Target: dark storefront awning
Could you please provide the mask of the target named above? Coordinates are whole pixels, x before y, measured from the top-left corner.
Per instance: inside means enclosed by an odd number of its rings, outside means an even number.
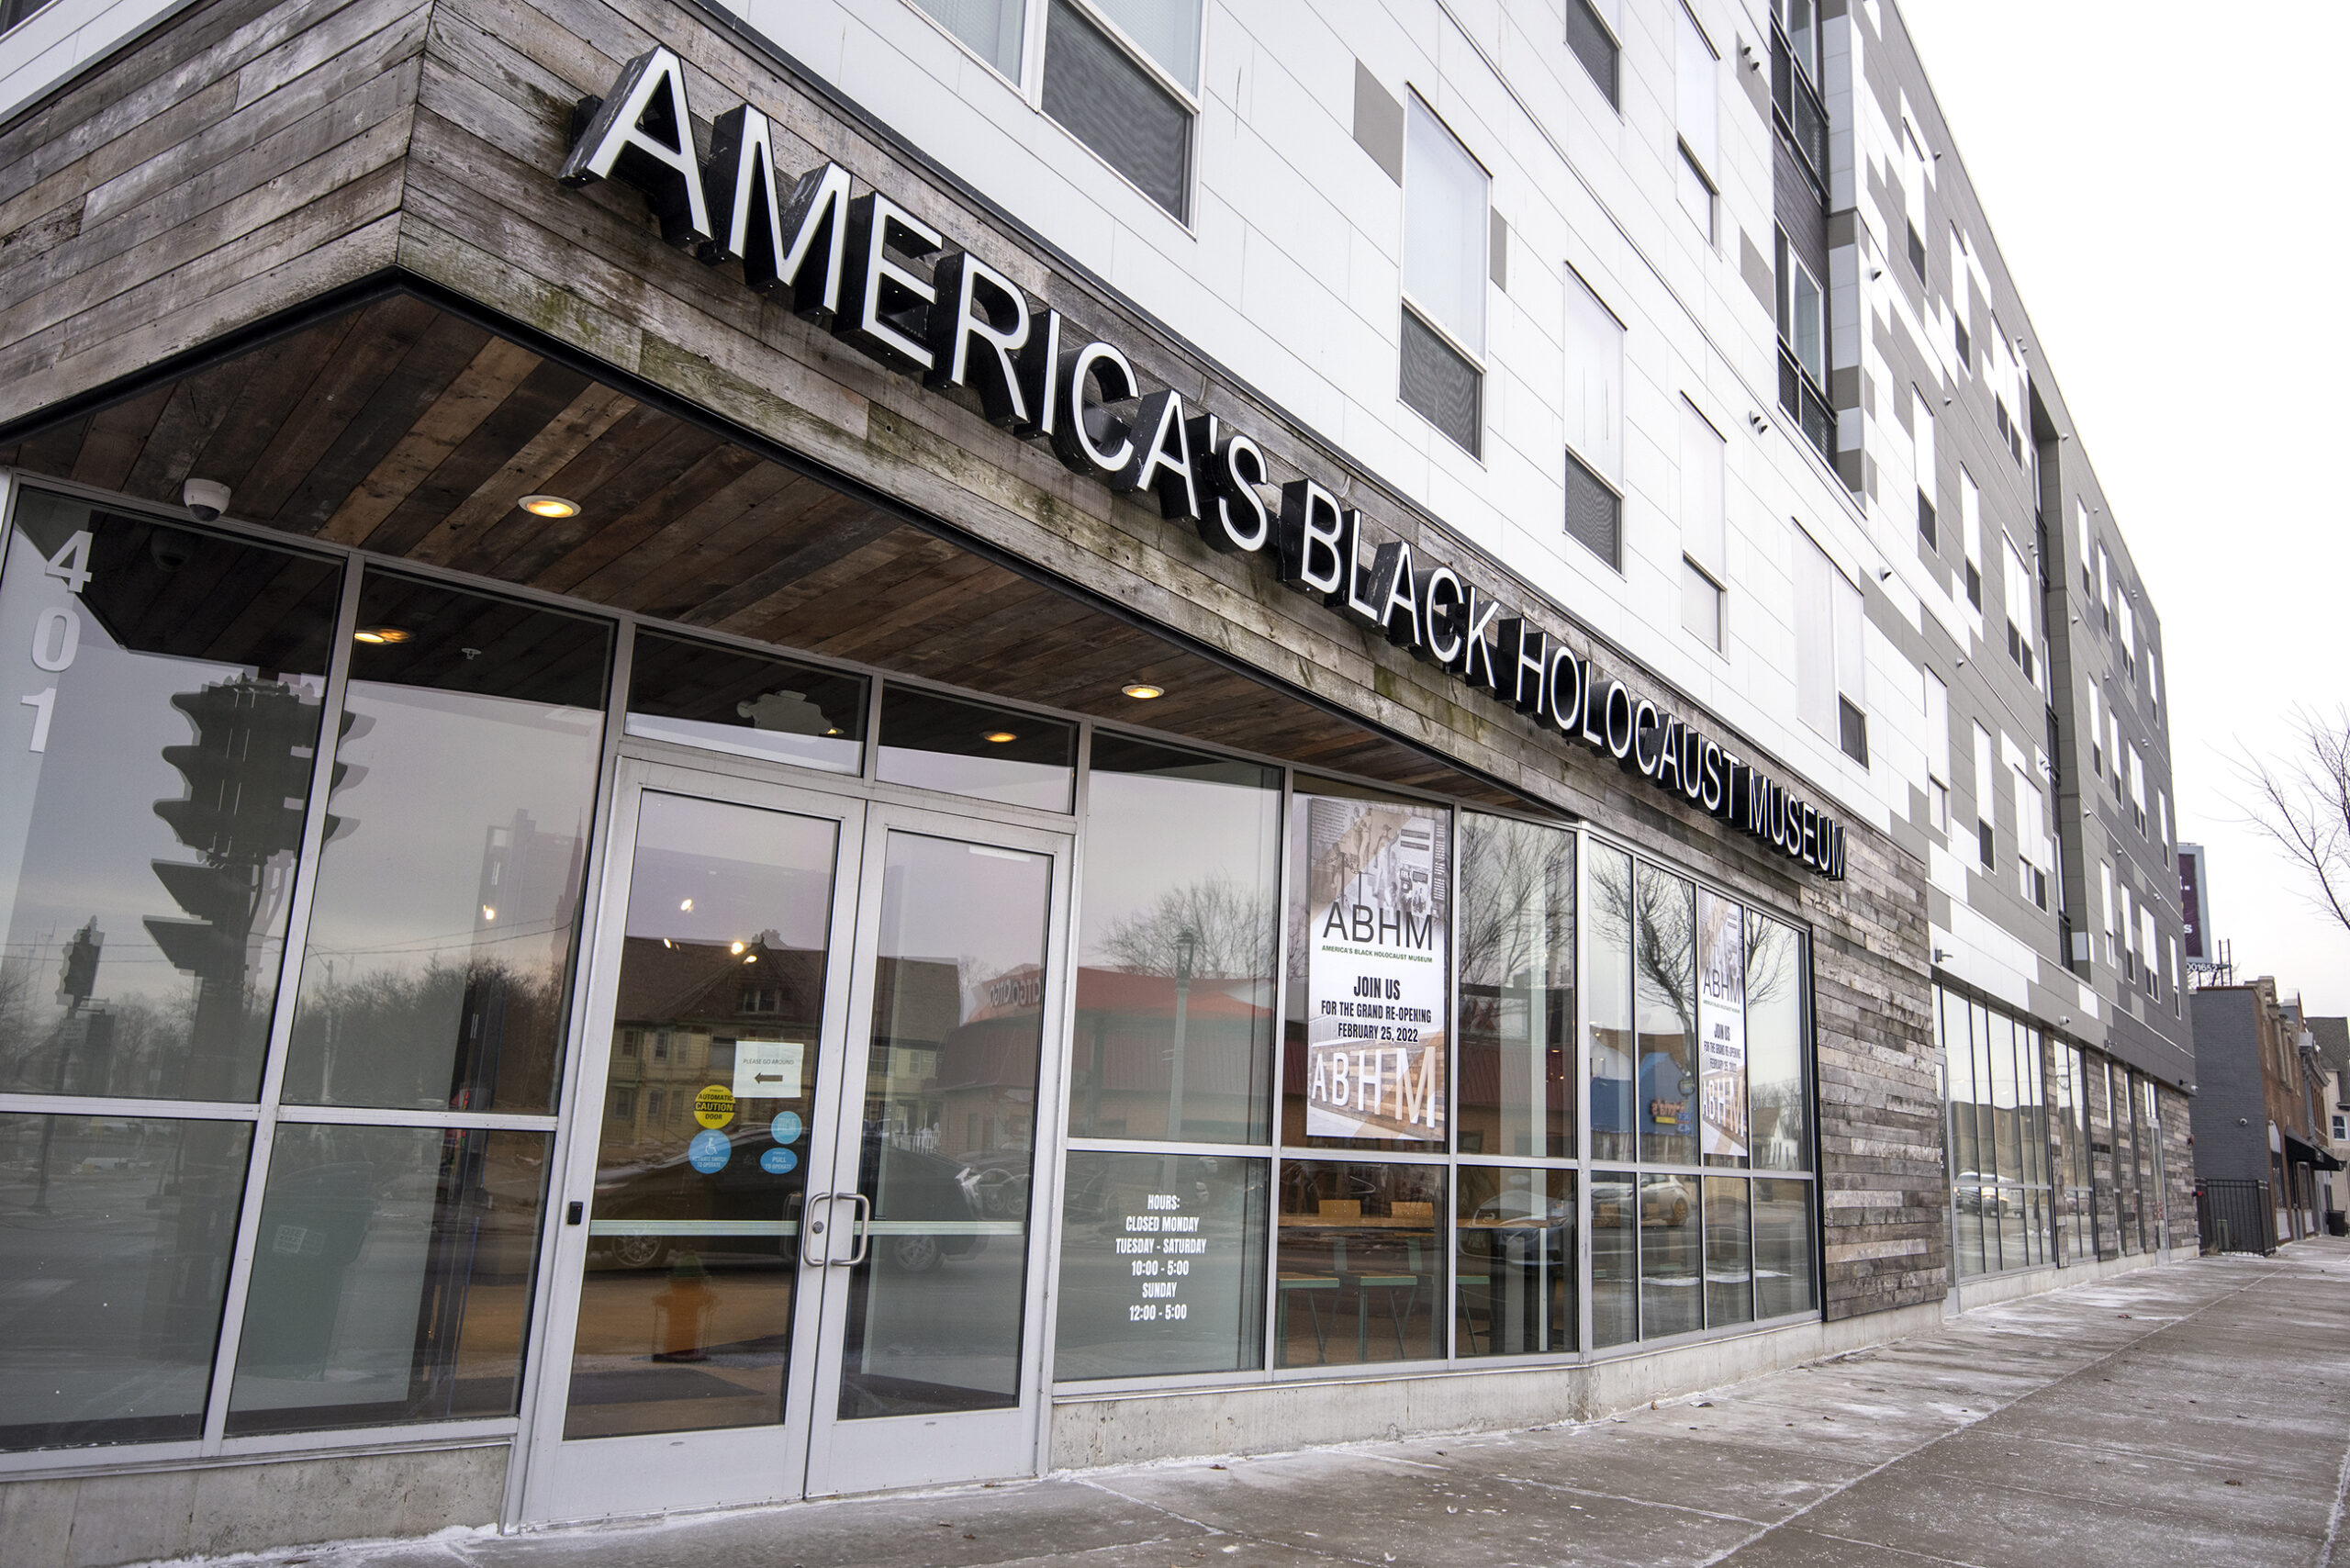
[[[206,362],[177,366],[158,382],[0,437],[0,464],[125,493],[176,510],[190,475],[228,484],[235,519],[804,652],[1479,802],[1525,807],[1522,796],[1416,742],[1363,722],[1238,651],[1215,649],[1165,627],[1144,606],[1113,603],[603,367],[566,358],[552,341],[527,347],[440,298],[394,291]],[[515,499],[532,491],[580,501],[578,516],[551,521],[518,510]],[[1142,682],[1166,694],[1142,705],[1123,690]]]
[[[2318,1170],[2340,1170],[2345,1169],[2344,1162],[2325,1150],[2288,1133],[2283,1136],[2288,1164],[2306,1164]]]

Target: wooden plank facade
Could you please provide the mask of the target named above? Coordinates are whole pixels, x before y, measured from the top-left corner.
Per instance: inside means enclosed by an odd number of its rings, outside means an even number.
[[[1153,727],[1292,762],[1598,823],[1812,928],[1825,1316],[1830,1322],[1942,1303],[1951,1287],[1942,1099],[1930,1011],[1928,891],[1922,864],[1879,832],[1852,823],[1845,880],[1819,880],[1353,625],[984,420],[972,398],[927,391],[663,241],[641,196],[613,182],[571,190],[557,182],[579,98],[604,91],[621,62],[660,43],[683,56],[702,113],[749,102],[778,117],[779,162],[794,172],[829,159],[912,207],[1073,320],[1127,345],[1142,377],[1252,429],[1281,479],[1313,476],[1418,554],[1542,611],[1572,644],[1663,707],[1697,712],[1469,541],[1354,469],[1337,450],[715,11],[655,0],[202,0],[0,129],[0,464],[173,506],[190,476],[228,483],[242,521],[1024,701],[1131,721],[1123,683],[1164,684]],[[512,508],[530,490],[588,498],[580,518],[547,522]]]

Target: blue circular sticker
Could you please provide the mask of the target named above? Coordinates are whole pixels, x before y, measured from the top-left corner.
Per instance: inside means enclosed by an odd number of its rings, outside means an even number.
[[[731,1156],[732,1147],[730,1138],[722,1131],[706,1130],[698,1134],[688,1145],[688,1159],[696,1170],[705,1174],[715,1173],[723,1168]]]
[[[804,1128],[801,1119],[796,1112],[785,1111],[776,1115],[771,1125],[772,1137],[777,1143],[788,1145],[796,1142]]]
[[[781,1148],[773,1148],[761,1154],[759,1162],[762,1169],[768,1173],[779,1175],[788,1173],[795,1169],[799,1163],[797,1155],[791,1149]]]

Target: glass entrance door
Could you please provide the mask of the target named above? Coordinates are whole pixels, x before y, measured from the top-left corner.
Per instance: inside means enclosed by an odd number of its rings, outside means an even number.
[[[1031,1470],[1039,1439],[1037,1320],[1043,1288],[1034,1198],[1040,1092],[1056,1093],[1044,1081],[1060,978],[1047,956],[1061,950],[1058,837],[877,806],[868,823],[852,1027],[863,1058],[862,1093],[844,1098],[835,1146],[835,1226],[828,1271],[846,1288],[827,1294],[827,1329],[808,1479],[811,1495],[944,1482]]]
[[[557,1179],[555,1266],[521,1513],[538,1521],[652,1513],[1033,1470],[1038,1407],[1030,1186],[1055,974],[1063,836],[632,762],[622,767],[566,1169]]]

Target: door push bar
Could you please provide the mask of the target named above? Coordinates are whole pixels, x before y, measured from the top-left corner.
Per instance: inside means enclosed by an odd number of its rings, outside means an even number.
[[[811,1194],[804,1200],[803,1213],[812,1215],[819,1203],[827,1206],[845,1198],[858,1206],[851,1223],[856,1226],[856,1247],[847,1259],[832,1258],[829,1240],[816,1248],[802,1247],[802,1262],[809,1267],[840,1266],[853,1267],[865,1262],[869,1248],[872,1204],[869,1195],[856,1190],[845,1193],[827,1193]],[[825,1221],[812,1217],[805,1228],[811,1238],[824,1236]]]

